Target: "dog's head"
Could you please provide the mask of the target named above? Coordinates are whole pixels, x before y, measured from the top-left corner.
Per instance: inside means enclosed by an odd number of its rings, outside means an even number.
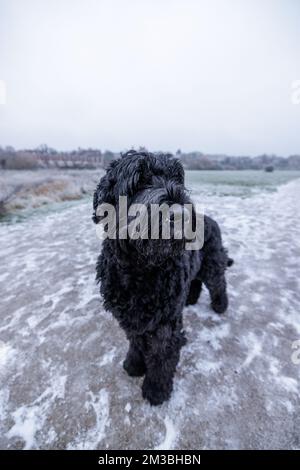
[[[93,206],[94,210],[93,219],[95,223],[103,221],[103,213],[99,217],[98,209],[100,205],[109,204],[113,206],[116,212],[116,239],[123,250],[134,252],[135,256],[141,257],[145,263],[158,264],[167,258],[179,253],[184,249],[185,241],[183,228],[180,238],[176,231],[181,223],[187,222],[191,214],[184,205],[192,205],[184,186],[184,171],[180,161],[168,154],[155,154],[144,151],[139,152],[131,150],[121,156],[121,158],[112,162],[105,175],[101,179],[94,194]],[[130,237],[125,240],[120,234],[124,233],[124,224],[128,230],[131,223],[138,225],[140,236],[136,237]],[[124,217],[120,218],[120,196],[126,196],[128,212],[124,223]],[[164,238],[162,225],[165,220],[170,226],[169,238]],[[137,207],[147,208],[147,214],[138,212],[139,218],[133,216]],[[156,226],[155,236],[154,240],[151,230]],[[156,212],[159,206],[165,210]],[[139,224],[135,223],[139,220]]]

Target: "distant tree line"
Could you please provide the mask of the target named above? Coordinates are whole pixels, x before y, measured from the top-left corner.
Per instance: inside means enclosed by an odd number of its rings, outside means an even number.
[[[91,148],[85,149],[80,148],[72,151],[58,151],[46,145],[41,145],[34,149],[15,150],[12,146],[0,147],[0,169],[36,169],[43,168],[82,169],[105,168],[121,154],[107,150],[103,151]],[[300,155],[292,155],[286,158],[275,155],[269,155],[265,154],[254,157],[244,156],[236,156],[205,154],[197,151],[186,153],[179,150],[176,153],[176,157],[180,159],[186,169],[195,170],[261,170],[266,169],[268,172],[270,169],[287,170],[300,170]]]
[[[82,169],[105,168],[112,162],[119,155],[108,150],[103,152],[101,150],[92,148],[84,149],[79,148],[68,152],[66,151],[58,151],[46,145],[41,145],[34,149],[30,149],[16,150],[10,146],[4,148],[0,147],[0,169],[37,169],[41,168]]]
[[[270,171],[270,168],[281,170],[300,170],[300,155],[292,155],[286,158],[275,155],[269,155],[265,154],[254,157],[244,156],[234,156],[222,155],[204,154],[200,152],[196,152],[184,153],[178,150],[175,155],[180,158],[185,168],[195,170],[262,170],[266,169]]]

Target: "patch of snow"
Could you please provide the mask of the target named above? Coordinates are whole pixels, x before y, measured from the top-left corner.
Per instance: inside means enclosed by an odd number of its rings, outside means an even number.
[[[252,332],[251,331],[248,335],[243,338],[243,342],[244,342],[248,350],[248,352],[247,356],[242,365],[242,367],[248,367],[252,362],[255,358],[261,356],[262,350],[262,345],[260,339]]]
[[[12,356],[14,352],[14,351],[10,346],[10,345],[1,340],[0,341],[0,368],[6,365],[9,360]]]
[[[107,390],[103,388],[99,392],[98,394],[95,394],[91,391],[89,391],[89,395],[90,399],[86,404],[86,408],[93,410],[95,417],[96,422],[94,427],[86,431],[84,435],[79,435],[75,442],[69,442],[68,449],[76,450],[81,450],[96,449],[101,442],[105,437],[105,430],[109,423],[109,394]]]
[[[286,376],[281,374],[280,369],[280,364],[278,360],[279,359],[273,358],[270,361],[270,371],[273,375],[273,379],[276,383],[278,385],[286,390],[287,392],[292,393],[298,395],[299,384],[297,380],[295,378]]]
[[[178,433],[173,423],[170,418],[167,415],[164,420],[166,431],[165,437],[161,444],[157,446],[154,450],[171,450],[173,447],[175,443],[176,439]]]
[[[66,376],[57,376],[52,378],[52,382],[50,386],[34,401],[32,405],[25,405],[21,406],[11,413],[15,422],[6,435],[9,438],[16,436],[21,438],[24,442],[24,450],[33,449],[38,449],[39,447],[35,439],[36,433],[41,430],[48,416],[48,411],[51,407],[53,402],[56,398],[63,398],[65,391]]]
[[[109,351],[106,353],[105,353],[100,362],[99,365],[101,367],[109,364],[112,363],[113,360],[115,356],[116,350],[115,346],[114,348],[113,348]]]
[[[31,449],[35,448],[35,435],[38,430],[42,428],[46,417],[41,415],[40,412],[39,407],[36,406],[30,407],[24,405],[24,406],[19,407],[15,412],[11,413],[15,423],[12,427],[7,434],[7,437],[10,438],[15,436],[19,437],[23,440],[25,444],[23,448],[25,450]]]
[[[131,410],[131,404],[128,402],[125,407],[125,410],[128,414]]]
[[[124,419],[124,423],[126,426],[130,426],[131,424],[131,423],[130,419],[128,415],[126,415]]]
[[[203,328],[198,335],[198,341],[210,343],[214,350],[218,351],[222,348],[221,341],[222,339],[227,338],[230,332],[230,327],[229,323],[225,323],[214,326],[213,328],[203,327]]]

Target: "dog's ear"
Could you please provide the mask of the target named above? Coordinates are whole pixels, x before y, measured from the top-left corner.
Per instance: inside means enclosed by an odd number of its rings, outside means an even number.
[[[93,221],[96,223],[100,222],[100,218],[96,214],[97,207],[101,204],[106,203],[115,206],[119,196],[131,196],[136,193],[139,188],[148,181],[151,175],[145,154],[134,152],[128,152],[117,160],[113,161],[107,170],[106,174],[101,179],[94,193],[93,200]]]
[[[215,223],[211,218],[205,215],[204,216],[204,242],[207,242],[210,238],[211,237],[213,224]]]
[[[100,217],[96,216],[97,207],[101,204],[106,203],[114,205],[115,203],[114,189],[115,183],[115,179],[113,176],[113,167],[116,165],[111,165],[108,169],[106,174],[101,178],[97,186],[93,196],[93,215],[92,220],[96,223],[100,222]]]
[[[179,159],[175,158],[172,157],[170,160],[172,163],[170,167],[170,176],[176,183],[184,185],[185,176],[184,169],[181,162],[180,163]]]

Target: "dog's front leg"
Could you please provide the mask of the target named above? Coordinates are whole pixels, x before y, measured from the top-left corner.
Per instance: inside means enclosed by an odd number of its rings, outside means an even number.
[[[137,337],[132,337],[128,339],[130,344],[125,361],[123,362],[123,366],[127,373],[131,376],[140,376],[144,375],[146,368],[143,353],[143,343],[142,339],[138,339]]]
[[[179,326],[174,327],[170,324],[166,324],[158,327],[155,332],[146,334],[146,349],[145,353],[146,369],[146,373],[142,388],[143,397],[149,401],[151,405],[158,405],[169,399],[173,386],[173,379],[180,354],[180,349],[184,342],[184,337]]]

